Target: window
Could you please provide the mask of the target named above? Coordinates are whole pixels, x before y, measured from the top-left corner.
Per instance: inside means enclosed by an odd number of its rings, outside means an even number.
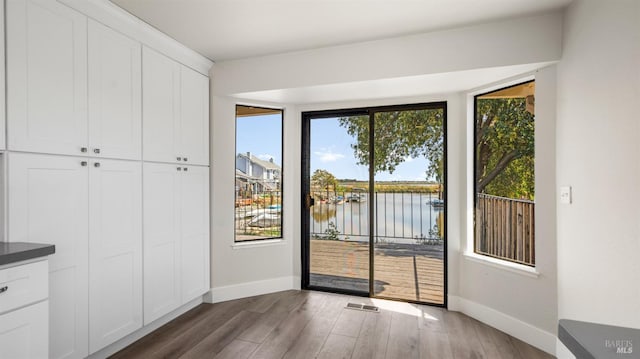
[[[268,239],[282,238],[282,125],[283,111],[278,109],[271,109],[237,105],[236,110],[235,191],[235,242],[241,242]]]
[[[535,207],[534,144],[535,116],[535,82],[531,81],[476,96],[474,100],[474,121],[475,128],[474,139],[475,237],[474,248],[476,253],[530,266],[535,266],[535,224],[534,211]]]

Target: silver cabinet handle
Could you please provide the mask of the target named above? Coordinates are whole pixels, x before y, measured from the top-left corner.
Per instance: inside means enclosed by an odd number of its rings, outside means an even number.
[[[177,171],[181,171],[183,169],[181,167],[177,167]]]
[[[83,153],[86,153],[88,149],[86,148],[88,147],[81,147],[80,151]]]
[[[96,154],[100,154],[100,149],[98,148],[96,148],[92,151]]]
[[[100,168],[100,164],[101,163],[98,162],[94,163],[94,167],[98,168],[99,166]]]
[[[8,286],[4,286],[0,288],[0,294],[6,292],[8,290]]]
[[[87,161],[82,161],[81,164],[82,167],[87,166],[88,162],[87,164]]]

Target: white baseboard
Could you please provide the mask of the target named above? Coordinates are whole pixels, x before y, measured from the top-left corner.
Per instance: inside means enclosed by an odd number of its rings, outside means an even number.
[[[107,358],[157,329],[170,321],[183,314],[202,303],[203,301],[202,297],[200,297],[191,301],[177,309],[162,317],[145,326],[131,334],[104,348],[92,354],[88,358],[90,359]]]
[[[556,345],[556,352],[555,354],[558,359],[576,359],[575,355],[571,353],[567,347],[558,339],[557,338]]]
[[[208,303],[214,303],[265,294],[281,291],[295,289],[300,289],[300,277],[294,276],[286,276],[271,279],[249,282],[226,286],[212,288],[206,295],[205,293],[204,301]]]
[[[454,311],[458,311],[506,333],[540,349],[552,355],[556,355],[557,337],[553,334],[513,317],[481,304],[466,299],[461,297],[448,295],[448,309]]]

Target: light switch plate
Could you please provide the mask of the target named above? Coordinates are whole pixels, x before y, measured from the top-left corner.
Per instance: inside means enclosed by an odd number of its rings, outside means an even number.
[[[563,204],[571,204],[572,202],[572,190],[570,186],[561,186],[560,189],[560,203]]]

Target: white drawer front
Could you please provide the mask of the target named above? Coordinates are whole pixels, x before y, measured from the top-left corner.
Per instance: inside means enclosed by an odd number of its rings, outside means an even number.
[[[48,262],[44,260],[36,262],[7,268],[0,270],[0,313],[2,313],[48,298]]]
[[[0,358],[13,359],[42,359],[48,357],[48,302],[44,301],[15,311],[0,315]]]

